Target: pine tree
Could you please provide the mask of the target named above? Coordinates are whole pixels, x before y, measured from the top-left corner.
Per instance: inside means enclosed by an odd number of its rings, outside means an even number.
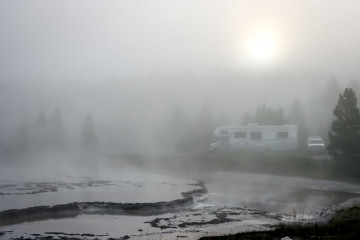
[[[331,154],[338,158],[342,156],[345,161],[351,161],[356,154],[360,152],[360,112],[357,106],[357,99],[354,91],[350,88],[346,88],[343,94],[339,94],[338,102],[333,112],[336,119],[332,122],[331,129],[329,133],[330,144],[328,148]]]
[[[48,133],[47,135],[48,126],[48,122],[45,114],[42,110],[38,116],[38,117],[33,130],[34,131],[30,132],[32,134],[30,138],[31,139],[30,143],[31,147],[30,146],[31,151],[29,151],[35,154],[35,155],[44,154],[46,151],[49,144]]]
[[[84,122],[83,123],[81,135],[81,146],[87,150],[91,150],[97,149],[98,145],[98,137],[96,133],[96,129],[94,121],[91,114],[88,114],[86,117]]]
[[[185,135],[184,141],[181,142],[183,152],[197,155],[206,152],[210,143],[213,141],[213,132],[216,127],[211,107],[206,101],[200,107],[196,119],[192,125],[190,125]]]
[[[247,125],[252,122],[254,122],[254,117],[250,114],[252,113],[246,112],[243,116],[241,121],[242,125]]]
[[[295,98],[291,104],[289,113],[287,118],[287,122],[290,124],[296,124],[298,127],[298,136],[300,147],[300,148],[304,149],[305,148],[305,144],[308,137],[307,125],[306,123],[304,110],[299,99]]]
[[[176,152],[185,152],[184,145],[186,141],[186,132],[188,129],[188,124],[187,119],[185,114],[179,105],[176,105],[173,110],[171,115],[166,124],[161,130],[160,138],[161,144],[163,148],[166,152],[170,151],[171,153]]]
[[[273,113],[272,113],[274,117],[273,123],[271,124],[277,125],[281,125],[285,124],[284,110],[279,106],[277,110],[273,111]]]
[[[79,167],[82,169],[87,171],[87,174],[94,175],[98,174],[97,170],[99,161],[99,140],[96,131],[95,123],[91,114],[88,114],[85,119],[83,123],[80,137],[79,160]]]
[[[321,121],[317,121],[312,125],[316,126],[315,132],[319,135],[324,139],[327,140],[328,135],[328,131],[331,126],[332,119],[332,111],[336,105],[336,98],[333,97],[341,93],[341,88],[338,83],[338,81],[333,77],[327,84],[322,94],[320,94],[320,99],[313,102],[314,105],[313,114],[315,120],[321,119]],[[316,106],[315,102],[318,102],[319,106]]]
[[[58,108],[56,108],[49,122],[49,127],[48,131],[49,137],[49,142],[51,150],[60,151],[60,150],[64,150],[66,145],[65,127],[64,125],[62,116]]]
[[[47,125],[47,120],[44,112],[42,111],[41,111],[35,124],[35,128],[38,130],[39,129],[44,129]]]
[[[253,118],[255,123],[257,123],[261,125],[281,125],[285,124],[285,119],[283,110],[279,105],[278,109],[274,110],[272,107],[268,107],[264,104],[260,106],[257,109]]]
[[[18,157],[25,157],[27,153],[28,149],[29,139],[28,134],[28,130],[25,124],[23,123],[19,129],[17,134],[15,137],[13,144],[13,154]]]
[[[353,79],[354,80],[351,80],[348,86],[348,88],[351,88],[355,93],[355,95],[358,99],[359,95],[358,95],[360,92],[360,88],[359,84],[357,80]]]

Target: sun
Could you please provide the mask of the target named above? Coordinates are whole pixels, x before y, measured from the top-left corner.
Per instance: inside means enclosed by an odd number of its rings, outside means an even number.
[[[274,62],[278,56],[279,52],[279,46],[278,41],[276,37],[273,33],[266,31],[256,32],[249,35],[245,40],[244,45],[244,49],[247,57],[250,61],[254,63],[265,64],[269,64]]]

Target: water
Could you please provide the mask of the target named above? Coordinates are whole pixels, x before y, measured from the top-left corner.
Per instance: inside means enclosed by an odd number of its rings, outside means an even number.
[[[20,181],[16,179],[0,181],[0,193],[5,194],[0,196],[0,210],[13,209],[18,209],[37,206],[64,204],[74,202],[90,202],[95,201],[128,203],[135,202],[143,203],[148,202],[169,201],[181,198],[181,192],[187,192],[195,187],[187,184],[197,183],[195,180],[182,178],[166,175],[161,175],[153,173],[140,172],[136,169],[130,168],[116,169],[116,171],[107,169],[105,174],[95,179],[85,176],[59,175],[49,176],[38,176],[35,178],[28,177],[24,178]]]
[[[203,175],[202,178],[209,190],[207,203],[211,205],[242,206],[246,206],[270,212],[277,212],[289,214],[293,214],[294,212],[311,214],[320,210],[325,207],[340,203],[352,198],[359,197],[360,191],[360,186],[347,183],[331,181],[306,179],[305,178],[280,176],[261,174],[252,174],[214,171]]]
[[[193,208],[189,210],[153,216],[134,216],[101,214],[83,214],[72,218],[50,219],[43,221],[37,221],[0,227],[0,231],[8,231],[2,238],[7,239],[14,237],[36,237],[38,233],[43,236],[69,236],[80,237],[84,233],[89,239],[131,236],[132,239],[170,239],[179,238],[196,239],[202,236],[224,234],[253,230],[267,229],[285,219],[304,218],[314,218],[315,213],[326,207],[360,196],[360,186],[348,183],[269,175],[211,171],[192,174],[192,172],[171,174],[141,170],[136,168],[112,168],[101,170],[96,177],[78,176],[67,171],[49,175],[48,173],[24,176],[19,177],[8,172],[0,176],[4,177],[0,182],[0,192],[5,195],[0,195],[0,210],[25,208],[34,206],[97,201],[131,203],[143,203],[175,200],[183,197],[181,193],[198,188],[197,180],[202,180],[208,189],[208,193],[202,197],[202,201],[196,202]]]

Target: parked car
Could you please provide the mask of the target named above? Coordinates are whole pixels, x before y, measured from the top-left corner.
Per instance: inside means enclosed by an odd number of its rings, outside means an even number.
[[[325,152],[326,150],[325,144],[321,137],[317,136],[309,136],[307,142],[307,150],[310,152]]]

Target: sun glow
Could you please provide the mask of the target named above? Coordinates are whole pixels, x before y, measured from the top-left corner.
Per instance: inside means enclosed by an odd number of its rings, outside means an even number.
[[[251,34],[245,39],[244,44],[244,49],[247,57],[252,63],[263,64],[267,65],[273,63],[279,55],[279,44],[275,34],[267,31],[262,31],[260,32],[256,32]]]

